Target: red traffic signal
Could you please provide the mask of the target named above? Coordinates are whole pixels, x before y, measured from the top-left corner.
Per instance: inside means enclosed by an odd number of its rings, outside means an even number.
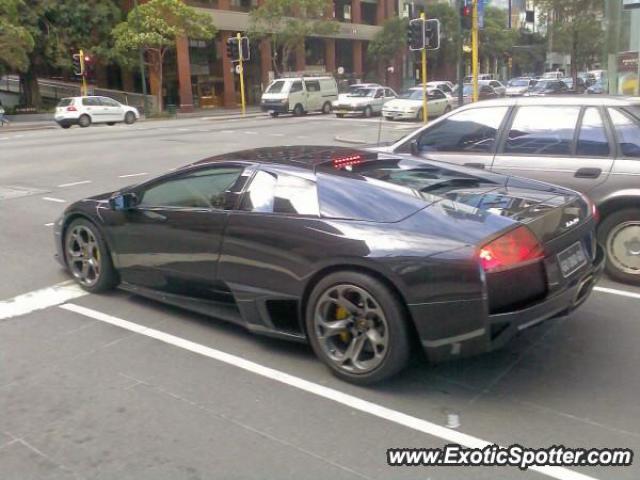
[[[471,30],[472,26],[472,14],[473,10],[472,6],[468,4],[464,4],[460,9],[460,18],[461,28],[464,30]]]

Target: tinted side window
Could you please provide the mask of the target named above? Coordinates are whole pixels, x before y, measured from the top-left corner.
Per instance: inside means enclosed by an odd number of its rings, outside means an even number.
[[[119,103],[112,99],[107,97],[100,97],[100,101],[102,105],[112,107],[119,107],[120,105]]]
[[[275,213],[319,216],[319,210],[316,183],[311,180],[292,175],[280,174],[264,171],[258,171],[251,183],[242,201],[241,210],[265,213]]]
[[[504,149],[505,153],[516,154],[570,155],[577,121],[580,111],[580,107],[559,107],[532,106],[528,107],[519,107],[509,133]]]
[[[100,104],[99,99],[98,99],[94,97],[85,97],[83,98],[82,99],[82,105],[85,106],[100,106]]]
[[[607,136],[605,131],[604,124],[599,111],[595,108],[587,108],[584,113],[581,126],[576,149],[576,154],[584,156],[596,156],[601,157],[609,155],[609,146]]]
[[[640,158],[640,125],[629,116],[615,109],[610,108],[609,113],[614,126],[615,131],[617,138],[618,145],[623,156],[625,157]]]
[[[229,167],[203,170],[191,173],[175,179],[168,180],[153,186],[143,192],[139,205],[143,207],[173,207],[196,208],[223,208],[224,204],[225,193],[236,181],[242,172],[242,167]]]
[[[509,107],[492,107],[490,108],[476,108],[460,112],[449,117],[445,120],[424,131],[418,138],[418,144],[420,151],[429,152],[489,152],[493,150],[498,129]]]
[[[295,81],[291,86],[289,92],[292,93],[302,91],[302,82],[298,81]]]

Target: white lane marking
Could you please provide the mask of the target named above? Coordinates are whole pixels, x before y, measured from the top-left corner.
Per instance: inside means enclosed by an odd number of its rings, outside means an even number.
[[[242,369],[255,374],[287,385],[377,417],[444,440],[471,448],[482,448],[493,443],[389,408],[301,378],[245,359],[241,357],[218,350],[151,328],[75,304],[67,303],[59,306],[63,309],[131,331],[192,352]],[[595,480],[595,478],[561,467],[551,467],[542,466],[528,468],[558,480]]]
[[[304,135],[303,135],[299,135],[295,137],[298,139],[307,139],[311,137]]]
[[[219,133],[227,134],[231,134],[235,133],[235,130],[223,130]]]
[[[283,137],[286,135],[282,133],[273,133],[269,134],[269,135],[277,137]]]
[[[54,225],[54,223],[52,222],[50,223],[43,224],[45,225],[43,226],[50,227]]]
[[[60,203],[64,203],[67,202],[63,199],[61,199],[53,197],[42,197],[43,200],[53,202]]]
[[[81,297],[88,294],[88,293],[72,281],[67,281],[56,285],[27,293],[0,302],[0,320],[6,319],[44,309],[53,306],[59,305],[73,299]]]
[[[190,131],[190,129],[186,128],[179,128],[176,130],[184,132],[185,131]]]
[[[22,138],[25,136],[23,135],[14,135],[13,138]]]
[[[58,185],[58,188],[63,188],[75,186],[79,185],[92,183],[92,181],[90,180],[82,180],[84,181],[79,181],[62,184]]]
[[[124,178],[140,176],[148,175],[148,173],[146,172],[140,172],[142,173],[138,173],[121,175],[120,174],[119,178]]]
[[[11,138],[9,137],[0,137],[0,140],[8,140]]]
[[[640,299],[640,293],[636,293],[624,290],[615,289],[603,287],[595,286],[593,290],[600,292],[612,294],[623,296],[631,298]]]
[[[257,135],[258,133],[254,131],[245,131],[242,133],[249,135]]]

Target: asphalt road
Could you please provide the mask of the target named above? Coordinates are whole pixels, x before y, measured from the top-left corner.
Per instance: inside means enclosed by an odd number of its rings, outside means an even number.
[[[390,382],[370,388],[356,387],[337,380],[313,357],[309,347],[253,336],[243,329],[126,294],[86,295],[73,286],[52,287],[70,279],[54,261],[50,225],[68,203],[88,195],[113,190],[210,155],[254,146],[336,143],[335,136],[372,143],[399,137],[413,125],[355,119],[310,116],[303,118],[263,118],[229,121],[197,119],[140,123],[133,126],[79,128],[3,134],[0,129],[0,480],[54,479],[349,479],[354,478],[492,479],[537,478],[586,479],[639,479],[639,467],[584,467],[554,472],[521,471],[510,467],[387,467],[386,450],[391,447],[441,447],[454,438],[539,448],[562,444],[569,447],[625,447],[640,452],[640,349],[640,289],[604,280],[581,310],[523,333],[503,350],[472,359],[434,366],[417,360],[405,374]]]

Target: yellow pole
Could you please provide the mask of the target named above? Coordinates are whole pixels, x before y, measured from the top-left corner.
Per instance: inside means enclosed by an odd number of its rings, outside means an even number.
[[[81,96],[87,96],[88,92],[86,80],[86,76],[84,58],[84,53],[82,49],[79,50],[80,60],[80,65],[82,80],[82,87]]]
[[[472,101],[477,102],[479,97],[478,86],[478,0],[472,0],[472,49],[472,82],[473,88]]]
[[[422,69],[423,98],[423,122],[426,124],[428,121],[428,113],[427,90],[427,62],[426,47],[424,44],[421,51]],[[423,29],[423,38],[426,18],[424,12],[422,12],[420,17],[422,21]]]
[[[244,79],[243,65],[242,50],[242,37],[241,33],[237,33],[238,48],[239,56],[239,65],[240,85],[241,95],[242,115],[245,116],[246,106],[245,102]]]

